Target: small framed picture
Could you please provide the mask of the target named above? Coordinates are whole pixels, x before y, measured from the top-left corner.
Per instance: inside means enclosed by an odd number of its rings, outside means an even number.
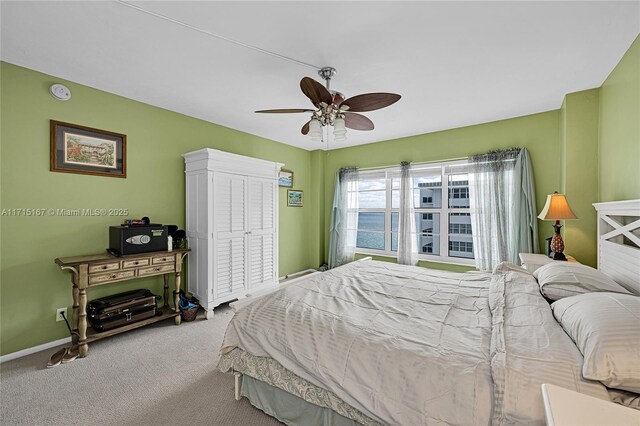
[[[126,135],[98,129],[50,120],[50,170],[56,172],[73,173],[126,178]]]
[[[293,186],[293,177],[294,175],[292,171],[282,169],[279,173],[279,186],[282,187],[292,188]]]
[[[303,207],[303,191],[299,190],[294,190],[291,189],[287,190],[287,206],[292,207]]]

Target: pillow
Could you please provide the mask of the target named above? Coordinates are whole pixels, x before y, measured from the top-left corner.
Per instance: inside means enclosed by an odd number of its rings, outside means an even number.
[[[614,389],[608,389],[609,396],[611,401],[640,411],[640,394]]]
[[[640,297],[628,294],[597,292],[570,297],[554,302],[551,306],[554,316],[582,353],[584,358],[582,372],[584,378],[601,382],[607,387],[626,390],[631,392],[640,393]]]
[[[597,270],[588,266],[575,263],[563,262],[557,261],[544,265],[536,270],[533,274],[538,281],[541,293],[548,299],[555,301],[563,298],[580,294],[601,291],[632,294],[608,276]]]
[[[504,261],[495,266],[492,273],[497,274],[502,274],[513,271],[514,272],[518,272],[530,275],[532,274],[526,269],[513,263]]]

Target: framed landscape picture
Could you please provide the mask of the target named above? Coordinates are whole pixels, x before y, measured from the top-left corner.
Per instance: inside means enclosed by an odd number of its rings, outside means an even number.
[[[57,172],[86,174],[126,178],[126,135],[57,121],[50,120],[50,170]]]
[[[293,172],[288,170],[282,169],[279,173],[279,186],[282,187],[292,188],[293,186]]]
[[[294,207],[303,207],[303,191],[299,190],[295,190],[289,189],[291,190],[287,190],[287,206]]]

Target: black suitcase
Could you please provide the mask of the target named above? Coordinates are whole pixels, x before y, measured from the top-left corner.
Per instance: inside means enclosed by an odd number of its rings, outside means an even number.
[[[147,289],[140,289],[101,298],[89,302],[87,309],[87,317],[89,322],[94,329],[99,332],[106,331],[127,324],[143,320],[155,316],[157,312],[157,297]]]

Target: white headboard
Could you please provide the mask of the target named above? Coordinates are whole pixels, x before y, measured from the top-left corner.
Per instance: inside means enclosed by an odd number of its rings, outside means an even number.
[[[593,204],[598,213],[598,269],[612,278],[626,288],[636,294],[640,294],[640,199],[623,201],[598,203]]]

